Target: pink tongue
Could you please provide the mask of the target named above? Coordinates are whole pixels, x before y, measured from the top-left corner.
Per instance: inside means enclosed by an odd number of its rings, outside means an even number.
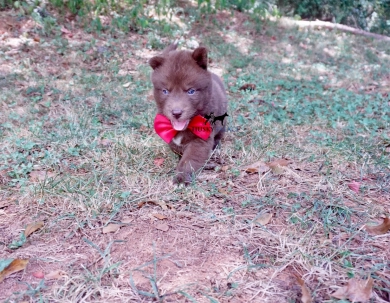
[[[172,125],[175,130],[180,131],[184,130],[187,126],[188,122],[188,120],[184,121],[172,121]]]

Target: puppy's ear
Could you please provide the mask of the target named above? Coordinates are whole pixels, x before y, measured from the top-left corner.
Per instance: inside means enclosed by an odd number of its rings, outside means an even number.
[[[149,61],[149,64],[153,69],[154,70],[161,66],[164,62],[165,60],[164,58],[159,56],[154,56],[156,57],[152,57]]]
[[[207,62],[208,58],[207,54],[208,52],[206,48],[204,47],[197,47],[192,54],[192,57],[201,68],[206,69],[207,69]]]

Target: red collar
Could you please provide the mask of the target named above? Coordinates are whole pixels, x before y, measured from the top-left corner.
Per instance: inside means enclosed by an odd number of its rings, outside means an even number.
[[[171,141],[176,135],[180,131],[178,131],[173,128],[169,119],[163,115],[157,114],[154,121],[154,128],[156,132],[165,142],[170,143]],[[212,132],[213,129],[207,119],[199,115],[193,117],[187,127],[194,134],[204,140],[207,140]]]

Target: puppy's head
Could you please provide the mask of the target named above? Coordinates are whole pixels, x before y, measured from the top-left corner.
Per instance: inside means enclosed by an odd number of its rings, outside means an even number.
[[[188,51],[176,51],[176,45],[171,45],[164,50],[161,56],[157,56],[150,59],[149,64],[154,70],[151,77],[154,88],[154,97],[158,107],[158,111],[170,119],[174,129],[181,131],[186,129],[191,119],[198,114],[203,115],[207,114],[208,106],[211,90],[211,75],[207,70],[207,49],[203,47],[199,47],[192,52]]]

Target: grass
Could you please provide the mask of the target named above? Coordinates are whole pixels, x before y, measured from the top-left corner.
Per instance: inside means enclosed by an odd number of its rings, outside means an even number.
[[[95,34],[75,26],[71,35],[43,33],[39,27],[32,27],[28,35],[41,38],[16,46],[0,42],[1,75],[0,116],[0,222],[4,229],[0,242],[0,258],[26,257],[31,261],[24,275],[16,274],[2,282],[5,291],[1,299],[11,302],[24,301],[170,302],[299,302],[301,294],[293,274],[302,276],[317,302],[340,302],[330,295],[352,277],[371,277],[375,280],[372,302],[387,302],[390,294],[388,235],[372,237],[361,227],[366,223],[380,223],[379,217],[389,216],[390,162],[389,158],[390,126],[388,44],[335,32],[298,30],[293,28],[281,28],[277,23],[252,21],[243,14],[236,13],[228,25],[216,18],[206,23],[193,23],[193,37],[208,46],[211,52],[211,69],[222,74],[229,97],[229,127],[219,157],[224,161],[201,173],[196,184],[183,188],[170,183],[178,159],[152,131],[152,122],[156,111],[152,97],[147,60],[173,38],[156,35],[153,31],[143,34],[104,30]],[[243,171],[244,166],[260,160],[266,162],[282,158],[293,161],[282,174],[268,173],[248,174]],[[7,248],[29,222],[45,221],[45,227],[29,237],[27,243],[17,250]],[[66,272],[65,279],[42,281],[31,276],[36,271],[50,272],[60,269]],[[272,221],[264,226],[253,222],[263,212],[273,213]],[[123,224],[116,233],[102,234],[102,228],[110,223]],[[347,187],[351,181],[361,182],[361,190],[357,194]],[[243,84],[253,84],[257,87],[251,91],[239,90]],[[163,158],[165,163],[158,167],[153,160]],[[168,224],[169,231],[163,232],[158,224]],[[167,216],[162,220],[156,219],[155,214]]]

